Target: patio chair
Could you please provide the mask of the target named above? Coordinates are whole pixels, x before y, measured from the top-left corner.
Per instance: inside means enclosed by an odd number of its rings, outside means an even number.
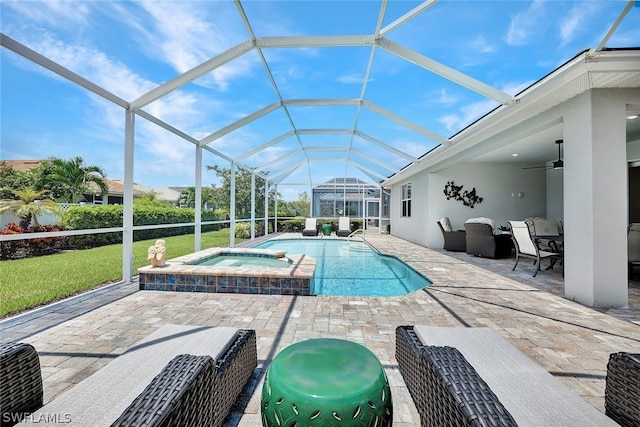
[[[525,221],[508,221],[510,225],[514,244],[516,249],[516,259],[512,271],[514,271],[520,259],[523,258],[533,259],[536,267],[533,277],[537,275],[540,270],[541,262],[544,259],[549,259],[552,264],[556,261],[563,261],[563,257],[561,253],[541,250],[531,236],[529,228]]]
[[[561,234],[558,222],[544,218],[539,218],[536,217],[523,220],[529,225],[529,230],[532,235],[537,237],[542,236],[547,237],[560,236]],[[541,249],[553,252],[560,252],[557,240],[543,238],[538,240],[541,246]]]
[[[562,381],[545,370],[490,328],[441,327],[421,325],[396,327],[396,358],[399,370],[420,415],[421,426],[561,426],[566,427],[603,426],[618,426],[616,422],[598,410]]]
[[[43,403],[43,385],[39,357],[34,347],[26,343],[6,342],[0,344],[0,423],[2,427],[13,425],[19,421],[25,416],[41,407]]]
[[[318,236],[319,232],[319,227],[318,227],[316,218],[306,218],[304,227],[302,231],[302,235],[305,236]]]
[[[350,219],[349,217],[340,217],[339,220],[338,224],[338,228],[335,234],[339,237],[348,237],[352,232],[351,226]]]
[[[437,222],[437,223],[443,235],[444,241],[444,250],[451,251],[466,252],[466,234],[465,230],[453,230],[451,226],[450,221],[448,217],[444,217]]]
[[[194,425],[222,426],[232,407],[251,378],[257,365],[256,330],[234,328],[180,325],[164,325],[100,369],[51,401],[25,420],[26,424],[36,425],[49,414],[72,414],[71,425],[88,426],[117,425],[173,426]]]
[[[640,426],[640,399],[638,398],[640,387],[640,354],[636,354],[624,352],[611,353],[609,359],[607,366],[607,370],[605,392],[605,414],[617,422],[622,426],[627,427]]]
[[[495,234],[495,230],[490,224],[484,223],[475,223],[465,222],[466,253],[479,257],[498,258],[510,257],[512,252],[513,247],[510,234]]]
[[[634,280],[635,276],[635,269],[640,267],[640,223],[633,223],[629,225],[628,232],[628,251],[629,273],[629,278]]]

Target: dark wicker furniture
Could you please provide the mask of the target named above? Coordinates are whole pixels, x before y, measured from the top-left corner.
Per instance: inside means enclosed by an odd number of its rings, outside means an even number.
[[[25,420],[26,424],[39,425],[38,420],[50,414],[70,414],[69,425],[111,425],[116,419],[120,425],[200,425],[221,426],[257,367],[256,335],[254,330],[244,330],[228,327],[214,327],[183,325],[164,325],[140,341],[103,367],[54,399]],[[194,361],[191,357],[173,359],[182,354],[202,356],[212,359],[214,365],[209,368],[205,358]],[[210,381],[206,391],[199,391],[202,385],[193,381]],[[197,412],[186,417],[183,412],[187,410]],[[192,424],[183,420],[190,417],[197,421]],[[207,380],[207,371],[211,371],[212,381]]]
[[[165,427],[174,426],[184,426],[217,425],[214,410],[214,404],[211,394],[214,389],[215,362],[213,358],[209,356],[179,355],[174,358],[167,365],[111,426],[161,426]]]
[[[399,326],[396,330],[396,357],[400,371],[420,415],[422,425],[446,426],[469,425],[480,426],[507,425],[534,426],[593,427],[618,426],[616,422],[586,401],[574,390],[527,357],[509,342],[489,328],[442,327],[423,325]]]
[[[3,427],[13,425],[26,415],[40,408],[43,403],[43,386],[39,358],[35,349],[32,345],[25,343],[8,342],[0,344],[0,403],[1,415],[0,422]]]
[[[443,235],[444,241],[444,250],[451,251],[466,252],[466,234],[465,230],[445,231],[440,221],[436,221]]]
[[[607,367],[607,371],[605,393],[605,413],[611,418],[624,427],[640,426],[640,354],[635,354],[624,352],[618,352],[610,355],[609,361]]]
[[[457,349],[451,347],[429,346],[422,346],[411,327],[398,327],[396,331],[396,356],[400,370],[420,416],[422,426],[516,426],[517,423],[485,382]]]
[[[492,228],[489,224],[479,223],[465,223],[466,237],[466,253],[476,256],[490,258],[501,258],[510,257],[512,253],[513,245],[510,234],[494,234]]]
[[[184,426],[208,426],[215,427],[222,426],[232,406],[242,391],[257,365],[257,352],[255,330],[241,330],[238,338],[218,362],[209,356],[180,355],[175,357],[163,370],[131,404],[111,426],[179,427]]]

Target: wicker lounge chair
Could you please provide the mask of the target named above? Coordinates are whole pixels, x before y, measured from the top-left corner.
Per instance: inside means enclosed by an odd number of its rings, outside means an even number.
[[[417,326],[401,326],[396,329],[396,357],[399,368],[420,415],[422,425],[458,426],[511,425],[528,426],[617,426],[615,422],[584,400],[580,395],[532,361],[492,330],[488,328],[457,328]]]
[[[8,342],[0,344],[0,407],[1,411],[0,425],[4,427],[12,425],[21,420],[25,415],[34,411],[41,407],[43,403],[43,385],[39,358],[35,349],[32,345],[25,343]]]
[[[348,237],[352,232],[351,226],[350,219],[349,217],[340,217],[339,220],[338,224],[338,228],[335,234],[339,237]]]
[[[165,325],[90,376],[62,394],[33,414],[27,421],[37,425],[37,421],[48,414],[71,414],[65,425],[79,426],[100,425],[154,426],[159,425],[200,425],[221,426],[257,366],[256,336],[254,330],[239,330],[235,328],[174,325]],[[195,424],[182,423],[188,417],[198,420]]]
[[[449,219],[445,217],[438,221],[437,223],[443,235],[444,241],[444,249],[448,251],[453,251],[466,252],[466,234],[465,230],[452,230],[446,231],[442,223],[445,220],[448,224]],[[450,229],[450,222],[448,227]]]
[[[640,426],[640,354],[635,354],[623,352],[618,352],[610,355],[609,361],[607,367],[607,371],[605,393],[605,413],[614,420],[624,427]]]
[[[318,227],[316,218],[306,218],[304,227],[302,231],[302,235],[305,236],[318,236],[319,232],[319,225]]]

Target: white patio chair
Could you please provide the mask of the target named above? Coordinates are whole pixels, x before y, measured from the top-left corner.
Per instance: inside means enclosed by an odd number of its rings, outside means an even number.
[[[339,237],[347,237],[352,233],[350,219],[349,217],[340,217],[339,220],[338,225],[338,229],[335,234]]]
[[[512,233],[512,237],[516,250],[516,259],[512,271],[514,271],[521,257],[526,258],[533,259],[536,266],[536,270],[533,275],[534,278],[540,270],[541,261],[544,259],[550,259],[552,267],[556,260],[562,261],[563,257],[561,253],[541,250],[539,248],[532,238],[527,223],[523,221],[508,221],[511,227]]]
[[[317,221],[316,218],[306,218],[305,223],[305,225],[302,231],[302,235],[305,236],[317,236],[319,232],[317,225]]]

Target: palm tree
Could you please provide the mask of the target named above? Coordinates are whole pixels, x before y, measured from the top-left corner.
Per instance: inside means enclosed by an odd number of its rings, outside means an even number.
[[[46,181],[50,183],[61,185],[64,189],[66,201],[73,203],[77,203],[82,200],[85,194],[93,191],[88,184],[92,182],[100,188],[101,195],[108,193],[108,188],[104,180],[105,174],[103,170],[97,166],[85,166],[82,157],[77,156],[69,160],[57,158],[51,158],[52,168],[51,173],[46,177]]]
[[[19,190],[13,190],[12,193],[18,198],[13,200],[0,200],[0,213],[11,212],[15,214],[20,220],[19,226],[24,230],[28,228],[33,220],[35,225],[38,226],[37,217],[45,213],[52,214],[59,217],[62,213],[61,209],[53,200],[47,199],[39,199],[48,191],[37,191],[29,187],[25,187]]]

